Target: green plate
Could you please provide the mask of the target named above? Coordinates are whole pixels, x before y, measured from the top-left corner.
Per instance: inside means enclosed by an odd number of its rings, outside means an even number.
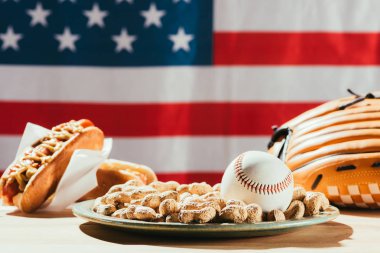
[[[325,211],[316,216],[308,217],[298,220],[294,220],[279,222],[262,222],[254,224],[215,223],[203,224],[187,224],[179,223],[149,222],[115,218],[99,214],[92,211],[93,200],[76,203],[73,207],[73,213],[78,217],[88,221],[131,232],[134,232],[164,236],[200,237],[206,238],[237,237],[249,237],[273,235],[289,232],[296,229],[326,222],[335,219],[339,214],[339,210],[335,207],[331,206]]]

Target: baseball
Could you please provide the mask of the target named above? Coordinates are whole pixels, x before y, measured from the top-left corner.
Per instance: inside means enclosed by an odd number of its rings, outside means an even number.
[[[240,199],[248,204],[255,203],[261,206],[264,212],[268,212],[275,209],[285,211],[291,202],[293,191],[293,187],[294,183],[292,174],[288,167],[278,158],[268,153],[257,151],[249,151],[241,154],[229,164],[223,176],[221,184],[221,194],[223,198],[227,200],[232,199]]]

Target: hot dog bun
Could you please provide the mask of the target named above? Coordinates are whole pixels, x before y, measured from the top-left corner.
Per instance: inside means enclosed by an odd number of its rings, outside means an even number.
[[[0,190],[1,190],[3,202],[9,205],[16,205],[21,211],[29,213],[34,211],[42,205],[51,194],[53,194],[60,180],[64,173],[73,153],[77,149],[84,149],[101,150],[103,146],[104,135],[100,129],[94,126],[91,126],[91,122],[87,120],[82,121],[78,121],[83,128],[81,131],[74,134],[66,141],[62,145],[59,150],[58,150],[53,153],[49,162],[45,163],[38,167],[37,171],[29,180],[26,184],[25,189],[21,191],[11,198],[12,201],[4,194],[3,189],[6,184],[4,180]],[[16,165],[13,162],[7,169],[3,175],[7,175],[11,173],[11,169]]]
[[[94,199],[107,193],[108,190],[114,185],[118,184],[122,184],[130,180],[136,180],[140,181],[144,184],[148,184],[152,182],[157,180],[156,175],[152,169],[144,165],[123,161],[118,160],[110,159],[101,164],[97,172],[97,176],[98,186],[81,198],[79,201]]]

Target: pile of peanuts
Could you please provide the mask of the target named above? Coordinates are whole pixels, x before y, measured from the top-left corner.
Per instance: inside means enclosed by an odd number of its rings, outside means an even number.
[[[329,202],[323,193],[315,192],[306,192],[304,188],[300,187],[295,187],[293,195],[293,200],[286,211],[274,210],[268,213],[264,213],[259,205],[253,203],[248,205],[240,200],[225,200],[220,197],[220,183],[212,186],[204,182],[200,183],[184,184],[180,184],[174,181],[165,182],[155,181],[148,185],[142,185],[139,181],[131,180],[124,184],[112,186],[107,194],[96,199],[94,204],[93,211],[105,215],[125,219],[160,222],[204,223],[212,222],[217,223],[229,222],[230,223],[255,223],[263,221],[280,221],[296,219],[300,219],[305,216],[313,216],[325,210],[329,207]]]

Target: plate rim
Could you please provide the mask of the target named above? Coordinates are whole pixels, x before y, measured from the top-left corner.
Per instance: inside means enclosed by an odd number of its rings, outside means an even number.
[[[196,230],[196,231],[219,232],[223,231],[236,232],[247,232],[262,231],[275,230],[292,229],[314,225],[327,222],[336,219],[339,215],[339,209],[333,206],[328,206],[331,211],[323,212],[315,216],[309,217],[305,217],[299,220],[290,220],[279,222],[274,222],[244,223],[240,224],[232,223],[219,223],[191,224],[177,223],[155,222],[133,220],[117,218],[103,215],[93,211],[89,208],[93,206],[94,200],[88,200],[86,201],[80,202],[73,205],[72,210],[73,214],[79,218],[96,223],[109,226],[142,230],[149,231],[157,230],[158,231],[174,231],[179,232],[185,230],[189,232]]]

